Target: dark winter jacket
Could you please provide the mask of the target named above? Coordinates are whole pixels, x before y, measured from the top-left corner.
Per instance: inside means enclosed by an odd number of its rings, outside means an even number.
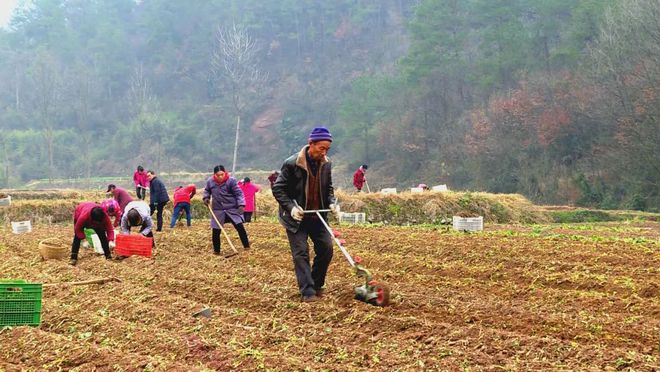
[[[153,177],[150,183],[150,204],[156,204],[166,202],[170,200],[165,186],[163,182],[157,177]]]
[[[273,195],[279,204],[279,219],[282,225],[288,230],[295,233],[299,229],[300,222],[294,220],[291,216],[290,211],[295,206],[294,199],[302,209],[307,209],[308,190],[307,183],[309,178],[306,153],[309,146],[305,146],[299,153],[293,155],[286,159],[282,167],[281,172],[272,188]],[[329,205],[335,203],[334,189],[332,184],[331,167],[332,164],[327,157],[320,163],[320,169],[317,174],[320,178],[320,209],[327,209]],[[322,213],[323,217],[327,219],[327,213]]]

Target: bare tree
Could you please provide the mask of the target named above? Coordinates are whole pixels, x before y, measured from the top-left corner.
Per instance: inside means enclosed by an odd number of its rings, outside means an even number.
[[[146,138],[154,142],[155,149],[155,153],[148,152],[155,157],[155,168],[161,171],[161,159],[163,155],[163,139],[166,135],[166,130],[168,126],[167,120],[162,113],[158,97],[154,94],[148,80],[145,76],[143,66],[140,65],[135,68],[131,77],[129,89],[127,93],[128,104],[131,109],[132,121],[136,126],[133,132],[140,138],[136,138],[139,144]],[[143,151],[140,146],[136,146],[139,148]],[[142,153],[136,155],[144,155]]]
[[[61,77],[54,58],[47,52],[43,51],[37,55],[31,70],[31,75],[36,109],[38,117],[42,127],[47,149],[48,163],[48,174],[49,182],[52,182],[54,171],[54,151],[55,121],[56,107],[61,97]]]
[[[660,9],[658,0],[636,0],[617,3],[606,12],[599,39],[590,46],[588,63],[591,79],[601,87],[596,94],[597,103],[589,108],[589,112],[603,122],[603,128],[613,133],[614,142],[610,144],[612,149],[608,152],[609,158],[604,160],[611,164],[619,164],[627,184],[633,185],[633,189],[642,190],[642,194],[652,196],[656,203],[660,198],[657,193],[660,182],[660,124],[657,119],[660,114],[659,98],[660,70]]]
[[[231,99],[232,107],[236,116],[236,128],[232,167],[232,174],[235,170],[237,159],[240,124],[242,116],[251,96],[256,96],[260,93],[260,89],[267,78],[267,74],[260,70],[258,64],[258,53],[260,49],[256,42],[243,27],[234,24],[230,27],[224,28],[218,27],[216,38],[216,44],[212,58],[211,71],[213,76],[217,81],[222,82],[221,87],[226,88],[231,92]]]
[[[148,82],[144,75],[143,67],[141,64],[135,68],[131,77],[128,95],[129,106],[131,107],[133,115],[137,115],[158,109],[158,101],[152,92]]]
[[[80,131],[79,135],[82,140],[82,154],[85,161],[85,176],[89,186],[91,181],[91,168],[92,164],[90,160],[94,129],[93,120],[94,102],[98,102],[99,83],[90,67],[79,62],[72,71],[73,75],[69,78],[72,85],[71,90],[74,96],[72,101],[78,118],[78,128]]]

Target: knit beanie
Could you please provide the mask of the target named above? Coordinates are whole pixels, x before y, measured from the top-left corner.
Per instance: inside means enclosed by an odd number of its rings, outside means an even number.
[[[332,142],[332,136],[328,129],[324,127],[315,127],[310,133],[309,137],[309,141],[328,141]]]

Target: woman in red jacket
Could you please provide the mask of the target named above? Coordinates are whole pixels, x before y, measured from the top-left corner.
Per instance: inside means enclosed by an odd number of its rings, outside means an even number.
[[[191,225],[191,207],[190,203],[191,199],[196,193],[196,188],[194,184],[191,184],[185,187],[179,186],[175,189],[173,197],[174,201],[174,209],[171,221],[170,228],[174,228],[182,209],[186,212],[187,226],[190,227]]]
[[[90,228],[94,230],[98,236],[102,246],[106,259],[111,259],[111,255],[109,245],[109,241],[114,241],[114,232],[111,220],[107,214],[100,205],[92,202],[82,202],[76,208],[74,214],[74,239],[73,239],[70,265],[76,265],[81,241],[86,238],[84,231],[85,228]]]
[[[366,181],[365,175],[367,168],[368,170],[368,165],[364,164],[357,169],[353,176],[353,184],[356,188],[358,193],[359,192],[361,191]]]

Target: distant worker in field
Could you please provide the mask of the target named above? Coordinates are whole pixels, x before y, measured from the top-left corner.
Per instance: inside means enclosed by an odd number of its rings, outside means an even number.
[[[271,190],[280,173],[280,171],[276,170],[275,170],[269,175],[268,180],[270,184]]]
[[[77,264],[79,250],[82,241],[86,239],[84,228],[93,229],[98,236],[106,259],[111,259],[111,254],[109,246],[109,241],[114,241],[114,230],[110,218],[100,205],[92,202],[81,202],[76,208],[74,214],[74,236],[72,246],[70,264],[74,266]]]
[[[357,190],[357,192],[361,192],[362,188],[363,188],[366,182],[366,179],[365,174],[368,168],[368,165],[364,164],[363,164],[354,172],[353,179],[353,184]]]
[[[326,156],[332,144],[332,136],[326,127],[315,127],[308,136],[308,144],[297,153],[286,159],[282,167],[282,172],[273,186],[273,194],[279,205],[279,221],[285,227],[289,243],[302,302],[315,302],[323,296],[326,274],[333,255],[333,238],[315,213],[304,213],[305,210],[331,209],[336,216],[339,210],[334,194],[331,173],[331,162]],[[308,237],[313,241],[315,256],[312,267],[310,264]],[[322,213],[323,218],[327,220],[327,213]]]
[[[204,204],[211,207],[212,212],[215,217],[211,216],[212,240],[214,255],[220,255],[221,250],[220,227],[218,223],[223,224],[230,221],[238,233],[244,249],[250,249],[250,244],[247,233],[243,224],[244,220],[243,214],[245,209],[245,198],[241,189],[238,185],[238,181],[228,173],[223,165],[218,165],[214,167],[214,174],[207,181],[203,195],[203,200]]]
[[[196,187],[194,184],[190,184],[184,187],[179,185],[174,191],[173,198],[174,208],[170,225],[170,228],[174,228],[177,221],[181,212],[185,210],[186,216],[187,226],[190,227],[191,225],[191,220],[192,216],[191,211],[191,200],[196,193]]]
[[[429,191],[430,189],[426,184],[422,183],[421,182],[418,186],[418,188],[420,188],[424,191]]]
[[[118,202],[114,198],[110,198],[105,200],[101,204],[101,206],[106,213],[107,213],[109,217],[114,217],[113,227],[118,227],[122,216],[122,210]]]
[[[157,227],[156,231],[158,232],[162,231],[163,219],[163,208],[170,200],[164,183],[158,178],[153,170],[147,170],[147,176],[149,181],[150,197],[150,213],[152,216],[155,210],[157,213]]]
[[[113,197],[118,203],[122,211],[124,210],[127,204],[133,201],[132,197],[129,194],[124,188],[118,187],[113,184],[109,184],[106,193],[111,193]]]
[[[141,165],[139,165],[134,173],[133,178],[134,183],[136,187],[136,193],[138,199],[143,200],[146,198],[146,191],[148,188],[149,181],[146,173]]]
[[[245,199],[244,219],[246,223],[251,223],[252,216],[256,209],[256,193],[261,190],[260,186],[252,183],[250,177],[245,177],[242,182],[239,182],[239,186],[243,192]]]

